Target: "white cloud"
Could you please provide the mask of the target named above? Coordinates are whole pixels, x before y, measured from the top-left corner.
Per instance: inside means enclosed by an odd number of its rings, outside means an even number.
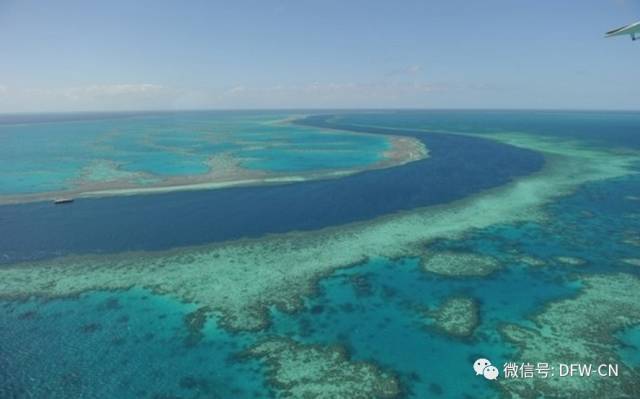
[[[84,111],[103,110],[108,111],[131,110],[194,109],[219,108],[351,108],[418,107],[439,106],[444,96],[466,96],[472,93],[492,89],[480,84],[457,84],[388,79],[374,82],[322,82],[318,81],[295,85],[279,84],[259,87],[239,84],[225,88],[182,88],[178,89],[154,83],[134,83],[100,84],[63,88],[16,89],[0,86],[0,112]],[[410,69],[417,71],[418,67]]]
[[[393,69],[386,73],[385,77],[389,78],[394,77],[414,77],[424,71],[422,65],[413,64],[415,65],[410,65],[400,68]]]
[[[89,98],[99,98],[137,96],[154,96],[163,93],[166,88],[161,85],[145,83],[140,84],[122,84],[100,85],[92,85],[88,86],[71,88],[63,90],[63,94],[69,98],[74,100],[78,99],[81,100]]]
[[[70,111],[107,110],[129,110],[168,109],[173,107],[173,103],[180,94],[179,92],[158,84],[146,83],[119,83],[117,84],[100,84],[63,88],[14,88],[0,87],[0,113],[7,112]]]
[[[243,86],[236,86],[226,91],[227,94],[231,94],[232,95],[242,93],[246,91],[246,88]]]
[[[423,82],[404,82],[384,81],[367,83],[357,82],[314,82],[297,85],[276,85],[260,87],[251,87],[240,85],[221,91],[219,95],[209,97],[212,102],[211,106],[238,108],[251,107],[255,108],[290,107],[300,108],[343,107],[373,107],[396,106],[417,106],[427,98],[431,97],[433,93],[449,90],[448,85]]]

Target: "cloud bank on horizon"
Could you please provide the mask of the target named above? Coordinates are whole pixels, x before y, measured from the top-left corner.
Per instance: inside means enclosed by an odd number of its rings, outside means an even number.
[[[604,40],[602,32],[640,18],[640,0],[585,1],[580,3],[545,1],[527,3],[493,0],[480,3],[458,0],[387,2],[382,1],[322,2],[283,0],[268,2],[246,1],[233,2],[138,2],[134,4],[120,0],[102,4],[67,0],[56,2],[6,0],[0,3],[0,53],[5,61],[0,64],[0,112],[239,108],[535,108],[639,109],[637,95],[640,84],[632,75],[633,65],[637,65],[640,48],[629,40]]]

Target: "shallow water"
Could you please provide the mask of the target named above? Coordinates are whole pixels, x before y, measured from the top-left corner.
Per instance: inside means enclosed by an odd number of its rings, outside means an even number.
[[[384,137],[330,132],[277,122],[291,115],[275,112],[183,112],[173,113],[106,114],[89,117],[83,114],[69,115],[65,118],[44,119],[38,115],[26,115],[19,117],[0,116],[0,195],[13,195],[78,189],[95,168],[96,162],[111,162],[115,173],[121,171],[142,174],[143,178],[132,179],[127,182],[145,186],[150,178],[192,177],[216,171],[207,162],[213,156],[224,154],[237,161],[242,168],[272,172],[303,172],[340,169],[362,168],[382,160],[390,145]],[[95,184],[101,180],[91,180]]]
[[[270,393],[257,362],[247,358],[238,363],[234,359],[245,344],[253,341],[251,337],[231,335],[210,322],[203,328],[204,335],[200,341],[191,340],[184,319],[187,314],[195,310],[194,306],[177,302],[141,289],[135,289],[124,292],[99,292],[84,294],[77,298],[46,301],[34,299],[26,302],[1,302],[0,307],[0,398],[67,398],[88,397],[111,398],[170,397],[245,398],[268,397]]]

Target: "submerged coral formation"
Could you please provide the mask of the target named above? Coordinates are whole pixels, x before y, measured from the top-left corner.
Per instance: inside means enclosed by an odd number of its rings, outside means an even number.
[[[427,313],[427,315],[433,318],[436,327],[447,334],[458,337],[467,337],[472,335],[479,323],[479,307],[477,303],[473,298],[465,297],[454,297],[447,300],[436,309]]]
[[[636,247],[640,247],[640,234],[634,229],[630,229],[623,232],[623,238],[622,243],[629,245]],[[624,215],[628,218],[634,220],[638,220],[638,215],[632,215]]]
[[[486,276],[501,268],[501,266],[497,259],[487,256],[473,253],[453,252],[439,252],[431,255],[423,255],[421,264],[424,270],[430,272],[447,276],[461,277],[466,276]]]
[[[594,375],[590,377],[572,376],[559,377],[559,370],[546,378],[500,379],[501,387],[512,397],[519,398],[542,397],[546,396],[555,397],[560,391],[563,397],[601,398],[606,397],[636,397],[640,389],[640,374],[638,370],[627,366],[618,359],[616,351],[617,343],[614,334],[623,329],[640,323],[640,279],[628,274],[594,275],[585,277],[581,280],[584,286],[582,291],[576,298],[564,299],[551,303],[540,313],[533,318],[534,327],[527,327],[511,324],[506,325],[502,331],[506,338],[516,344],[519,349],[516,359],[534,364],[542,361],[558,368],[558,364],[590,364],[596,367],[601,364],[619,364],[619,377],[612,377]]]
[[[577,257],[565,256],[556,256],[555,260],[563,264],[571,266],[581,266],[586,264],[586,260]]]
[[[265,362],[269,373],[269,380],[281,398],[307,398],[326,399],[379,398],[394,398],[399,396],[401,392],[399,383],[394,376],[369,363],[350,361],[344,350],[339,347],[321,347],[310,345],[303,345],[287,338],[274,338],[265,341],[247,350],[247,356],[257,357]]]
[[[210,309],[206,307],[202,307],[184,316],[184,323],[188,331],[188,333],[184,340],[185,346],[194,346],[198,344],[204,337],[203,329],[205,324],[207,320],[207,315],[210,311]]]
[[[529,266],[538,267],[545,266],[546,262],[542,259],[535,257],[527,255],[522,255],[517,258],[518,263],[519,262]]]
[[[143,175],[132,184],[122,180],[116,181],[112,184],[89,185],[84,181],[79,190],[66,194],[74,194],[81,197],[97,197],[139,194],[226,188],[240,186],[248,186],[298,182],[321,179],[338,178],[368,170],[380,169],[398,166],[428,157],[428,150],[421,141],[410,137],[383,136],[389,143],[390,149],[382,154],[382,159],[371,164],[348,168],[330,168],[307,171],[268,171],[257,169],[251,169],[244,167],[240,159],[236,159],[229,153],[222,153],[210,156],[206,163],[210,172],[198,175],[166,177],[159,182],[152,179],[160,180],[152,175]],[[351,135],[357,135],[362,133],[342,132]],[[29,200],[41,198],[37,196]],[[145,180],[148,184],[142,184]]]
[[[624,262],[624,263],[632,266],[640,266],[640,258],[626,258],[621,261]]]
[[[230,120],[218,115],[202,113],[200,129],[187,128],[190,122],[175,116],[157,115],[152,119],[139,115],[124,119],[85,120],[81,126],[71,122],[57,121],[57,128],[69,134],[78,133],[83,139],[75,137],[60,141],[66,144],[41,148],[47,156],[22,165],[37,165],[48,172],[44,180],[36,166],[31,166],[18,174],[9,169],[0,199],[0,204],[8,204],[48,200],[53,197],[99,197],[223,188],[225,187],[287,183],[340,177],[368,170],[381,169],[401,165],[428,157],[428,150],[421,141],[412,137],[375,134],[342,130],[338,133],[328,129],[284,123],[272,114],[255,114],[254,118]],[[273,167],[274,155],[278,158],[295,158],[290,167]],[[43,127],[37,123],[24,123],[22,129],[37,131]],[[307,160],[313,168],[298,168],[300,159]],[[17,125],[4,125],[3,129],[11,133]],[[116,124],[119,128],[111,131],[106,125]],[[137,128],[141,123],[148,126],[143,129]],[[320,157],[324,162],[313,162]],[[43,145],[37,141],[31,145]]]

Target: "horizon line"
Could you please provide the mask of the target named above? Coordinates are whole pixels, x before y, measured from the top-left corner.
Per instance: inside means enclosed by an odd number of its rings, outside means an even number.
[[[196,108],[174,109],[142,109],[120,110],[64,110],[0,112],[0,116],[29,115],[75,114],[127,114],[160,113],[199,112],[232,112],[265,111],[284,111],[307,112],[326,112],[330,111],[345,112],[353,111],[357,112],[376,111],[501,111],[505,112],[512,111],[516,112],[521,111],[537,112],[541,111],[550,112],[640,112],[640,108],[636,109],[626,108],[522,108],[478,107],[443,107],[441,108],[433,107],[335,107],[301,108],[291,107],[280,107],[266,108],[257,107],[255,108]]]

